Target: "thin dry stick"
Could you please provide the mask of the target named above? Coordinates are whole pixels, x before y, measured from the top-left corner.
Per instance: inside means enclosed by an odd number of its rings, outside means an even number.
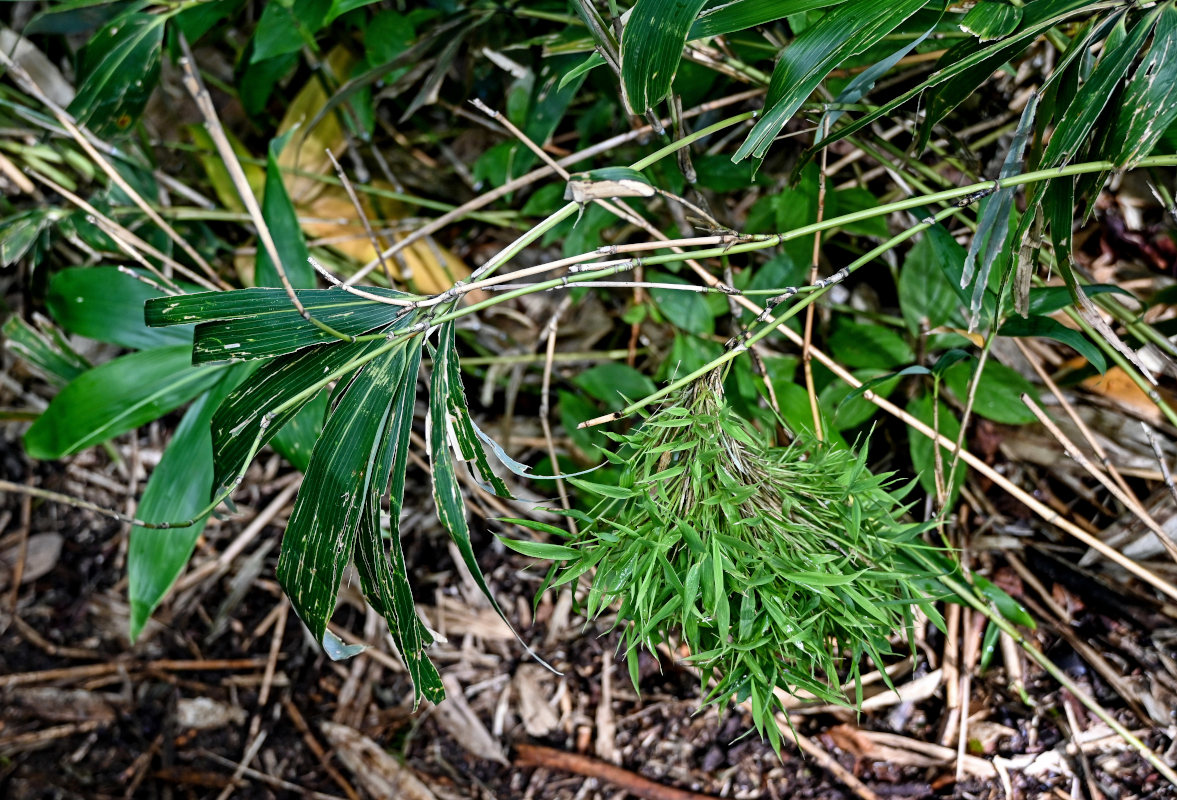
[[[264,249],[275,269],[289,299],[303,319],[342,341],[354,341],[355,337],[340,332],[312,316],[303,305],[290,281],[270,230],[265,220],[242,167],[220,121],[210,95],[202,80],[196,67],[194,58],[185,37],[180,33],[178,37],[183,53],[180,63],[183,70],[183,80],[186,88],[194,100],[204,120],[206,129],[209,134],[241,200],[252,220]]]
[[[49,109],[68,133],[83,149],[92,160],[132,201],[156,225],[193,260],[209,279],[223,288],[229,288],[212,267],[187,240],[180,236],[159,214],[123,177],[92,143],[93,134],[77,125],[72,117],[42,91],[31,75],[0,49],[0,61],[21,84],[26,91]]]
[[[334,167],[339,178],[364,228],[366,234],[370,240],[377,254],[380,265],[390,286],[393,286],[393,276],[391,270],[383,256],[383,247],[377,237],[349,178],[329,147],[325,152]]]
[[[570,500],[563,479],[560,475],[559,465],[549,419],[550,407],[551,379],[555,356],[556,334],[560,317],[570,305],[572,296],[568,294],[560,303],[553,313],[541,336],[546,339],[544,368],[542,380],[539,416],[546,446],[556,479],[557,491],[563,508],[567,510],[571,508]],[[577,524],[572,517],[567,517],[570,530],[574,535],[578,532]]]
[[[553,174],[553,170],[547,165],[530,172],[474,199],[444,214],[420,228],[384,251],[384,257],[391,257],[410,245],[440,230],[449,224],[507,195]],[[653,132],[653,127],[645,126],[611,138],[559,160],[561,167],[568,167]],[[754,98],[764,93],[764,89],[755,89],[703,104],[685,112],[682,117],[689,118]],[[348,285],[354,285],[380,264],[376,259],[367,264],[347,279]]]
[[[1163,479],[1174,501],[1177,501],[1177,484],[1175,482],[1160,442],[1152,429],[1147,423],[1141,422],[1142,427],[1151,445],[1160,467]]]
[[[1114,482],[1140,506],[1139,500],[1115,466],[1095,435],[1042,365],[1039,359],[1034,357],[1024,342],[1019,337],[1011,337],[1014,343],[1039,378],[1057,400],[1065,412],[1082,434]]]
[[[1144,525],[1155,534],[1171,557],[1177,562],[1177,543],[1135,499],[1124,492],[1092,464],[1075,444],[1071,441],[1028,393],[1023,393],[1020,398],[1056,440],[1063,446],[1065,453],[1103,485],[1112,495],[1136,515]]]
[[[814,435],[819,442],[823,439],[823,426],[814,381],[810,351],[812,344],[812,335],[816,304],[810,304],[805,311],[804,329],[801,356],[803,371],[813,424]],[[818,175],[818,195],[815,223],[820,224],[823,220],[826,195],[826,172],[828,157],[828,148],[821,148],[821,163]],[[819,272],[822,236],[821,231],[816,231],[814,235],[809,282],[812,286],[817,280]],[[828,134],[829,122],[827,117],[819,134],[823,140]]]
[[[49,178],[33,170],[27,170],[28,175],[64,197],[87,214],[90,219],[105,233],[110,236],[117,246],[163,282],[175,286],[174,282],[143,257],[144,252],[195,283],[211,290],[218,288],[202,276],[158,250],[118,223],[112,220],[82,198]]]

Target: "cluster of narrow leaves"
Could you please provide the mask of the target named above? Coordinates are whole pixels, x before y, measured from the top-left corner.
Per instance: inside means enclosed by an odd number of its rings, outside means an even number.
[[[423,350],[433,349],[427,432],[438,516],[483,591],[501,615],[476,562],[454,459],[471,463],[479,480],[501,496],[511,496],[502,481],[492,472],[478,434],[469,415],[458,369],[453,322],[437,326],[438,346],[428,345],[427,322],[418,322],[415,310],[345,293],[337,289],[300,291],[299,300],[317,319],[354,338],[350,341],[335,339],[299,316],[283,290],[261,288],[155,298],[147,302],[147,322],[154,327],[197,323],[192,351],[195,363],[234,360],[226,367],[250,373],[210,412],[214,475],[202,485],[214,487],[213,503],[231,491],[258,450],[307,409],[319,415],[306,470],[281,546],[277,577],[301,619],[332,656],[353,654],[327,630],[346,567],[354,562],[365,598],[385,619],[415,685],[417,699],[440,700],[444,695],[439,675],[424,651],[433,639],[416,612],[400,541],[399,524]],[[397,292],[375,289],[376,294],[396,298]],[[327,399],[322,409],[312,405],[319,396]]]
[[[732,696],[749,702],[757,729],[777,748],[781,737],[774,715],[782,706],[777,692],[807,692],[832,704],[851,702],[838,688],[844,677],[856,684],[855,706],[861,702],[860,671],[865,655],[881,666],[895,631],[911,627],[913,604],[939,619],[922,591],[930,573],[903,553],[928,547],[919,538],[923,525],[901,523],[901,495],[888,489],[886,476],[873,475],[851,450],[798,439],[786,447],[765,445],[759,433],[731,410],[710,380],[693,385],[622,438],[622,454],[614,457],[625,469],[619,487],[576,482],[604,499],[587,515],[575,513],[583,528],[572,537],[550,526],[521,520],[515,522],[565,538],[562,544],[507,540],[518,552],[555,561],[546,583],[557,587],[591,574],[585,612],[595,617],[617,602],[631,676],[637,686],[637,647],[680,642],[700,671],[708,702],[725,703]]]
[[[738,0],[721,4],[674,0],[637,0],[619,43],[610,40],[607,29],[590,27],[602,52],[617,48],[622,95],[635,112],[645,112],[671,93],[684,46],[693,40],[786,20],[796,33],[776,57],[762,115],[732,159],[759,165],[780,133],[832,71],[852,59],[875,64],[833,97],[835,104],[857,103],[880,76],[927,38],[929,48],[941,33],[956,38],[924,80],[857,117],[838,111],[826,118],[834,127],[798,161],[798,170],[820,150],[918,102],[925,111],[912,150],[922,151],[938,126],[996,72],[1046,37],[1058,58],[1027,107],[1001,177],[1026,169],[1056,169],[1081,161],[1108,161],[1107,170],[1076,177],[1065,175],[1036,185],[1011,233],[1012,185],[987,198],[970,261],[976,260],[973,317],[979,315],[982,290],[993,281],[1013,283],[1017,310],[1025,316],[1031,278],[1043,255],[1042,241],[1049,238],[1057,265],[1081,311],[1089,308],[1071,265],[1073,211],[1077,202],[1090,214],[1099,188],[1113,170],[1131,169],[1163,142],[1170,148],[1177,136],[1177,84],[1171,78],[1177,68],[1177,0],[1145,4],[1124,0],[1034,0],[1025,3],[985,0],[972,4],[950,4],[937,0]],[[895,33],[902,43],[887,43]]]

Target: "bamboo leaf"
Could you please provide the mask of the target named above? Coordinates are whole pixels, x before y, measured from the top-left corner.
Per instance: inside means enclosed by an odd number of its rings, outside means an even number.
[[[341,395],[317,442],[282,541],[277,576],[295,610],[318,640],[322,640],[335,605],[343,572],[350,561],[377,470],[380,449],[391,416],[392,400],[404,370],[406,345],[402,344],[380,355],[361,368],[338,394]]]
[[[1111,159],[1122,169],[1130,169],[1151,152],[1161,136],[1177,117],[1177,54],[1177,5],[1169,3],[1160,9],[1152,44],[1146,57],[1136,70],[1125,92],[1110,140],[1119,145]]]
[[[218,405],[246,374],[239,368],[225,371],[220,381],[192,404],[186,412],[158,463],[151,473],[136,510],[137,518],[149,522],[164,522],[189,519],[208,504],[214,473],[210,421]],[[178,578],[189,558],[206,521],[202,519],[195,524],[184,528],[152,529],[135,526],[131,528],[127,558],[128,597],[131,610],[129,624],[131,641],[136,640],[147,620]]]
[[[636,114],[643,113],[668,94],[677,70],[688,33],[706,0],[637,0],[622,35],[620,51],[623,97],[628,107]]]
[[[981,0],[968,11],[960,23],[961,30],[971,34],[983,42],[1006,37],[1015,31],[1022,18],[1022,9],[1000,0]]]
[[[178,344],[192,344],[192,331],[190,327],[176,327],[166,330],[152,329],[143,323],[142,310],[147,300],[163,296],[162,292],[112,267],[66,268],[53,274],[45,301],[55,320],[68,331],[96,340],[132,349],[141,349]]]
[[[707,7],[692,24],[687,40],[725,35],[782,19],[790,15],[841,4],[846,0],[732,0]]]
[[[167,15],[133,11],[115,18],[95,33],[82,51],[79,70],[82,79],[76,95],[68,108],[69,113],[100,137],[126,131],[136,122],[158,80],[162,42]]]
[[[209,292],[151,299],[146,304],[146,320],[151,327],[197,322],[192,359],[195,364],[276,357],[316,345],[337,342],[336,338],[305,320],[293,306],[283,289],[255,288],[225,292]],[[300,291],[296,294],[312,316],[346,334],[363,335],[399,322],[398,329],[412,320],[404,307],[391,305],[333,289]],[[365,292],[391,298],[403,297],[402,293],[372,287]]]
[[[315,286],[316,278],[315,273],[309,262],[309,252],[299,222],[297,214],[283,181],[283,175],[278,162],[278,156],[295,130],[291,129],[284,134],[271,140],[268,150],[264,195],[261,209],[263,218],[275,242],[278,257],[281,261],[289,281],[297,289],[309,289]],[[259,244],[256,262],[255,282],[261,286],[282,286],[277,267],[272,262],[267,249]]]
[[[411,342],[396,386],[391,419],[380,447],[378,467],[371,482],[357,543],[355,560],[364,593],[369,602],[386,620],[396,645],[413,681],[415,705],[423,696],[432,702],[439,702],[445,695],[437,670],[424,652],[426,646],[432,643],[432,637],[417,615],[400,540],[400,522],[408,454],[417,390],[417,378],[421,357],[421,345]],[[379,499],[390,482],[389,503],[389,533],[387,549],[382,539],[379,524]]]
[[[732,159],[737,162],[752,157],[762,160],[774,139],[827,74],[846,58],[860,52],[878,41],[923,6],[925,0],[863,0],[835,8],[814,26],[805,29],[783,52],[774,69],[765,103],[765,112]]]
[[[327,377],[344,369],[388,344],[382,341],[351,344],[322,345],[277,358],[262,365],[249,380],[231,393],[216,411],[212,423],[215,476],[214,489],[218,490],[228,485],[243,471],[256,439],[259,447],[267,442],[320,392],[309,394],[287,409],[268,417],[274,409],[289,402]]]
[[[189,348],[185,345],[174,345],[125,355],[87,371],[70,382],[55,398],[23,437],[29,456],[40,459],[54,459],[73,454],[151,421],[176,408],[206,389],[221,376],[221,367],[192,368],[189,364]]]

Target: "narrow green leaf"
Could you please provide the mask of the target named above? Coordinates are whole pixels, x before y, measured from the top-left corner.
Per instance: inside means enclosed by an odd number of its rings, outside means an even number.
[[[765,112],[733,157],[733,162],[753,157],[762,160],[772,142],[822,80],[843,60],[864,50],[885,36],[924,5],[924,0],[860,0],[836,8],[815,25],[804,30],[783,52],[774,69],[765,103]]]
[[[1017,337],[1045,337],[1061,342],[1071,347],[1086,359],[1101,373],[1106,371],[1107,366],[1104,354],[1095,344],[1082,333],[1066,326],[1054,319],[1042,316],[1031,316],[1027,318],[1012,317],[1005,322],[998,331],[999,335]]]
[[[1169,2],[1160,9],[1152,44],[1144,60],[1137,68],[1123,96],[1110,140],[1118,145],[1112,159],[1120,169],[1132,169],[1141,158],[1149,155],[1163,134],[1177,118],[1177,60],[1177,6]]]
[[[1037,628],[1036,622],[1021,604],[997,585],[980,575],[973,575],[973,581],[975,586],[985,598],[991,602],[1005,618],[1014,623],[1033,630]]]
[[[970,327],[975,326],[981,311],[992,268],[1005,248],[1013,202],[1017,187],[1011,185],[1001,188],[987,199],[965,260],[961,280],[961,288],[965,288],[973,281],[973,290],[970,303]],[[1000,173],[1000,179],[1011,178],[1020,173],[1022,169],[1024,151],[1029,142],[1038,105],[1039,94],[1035,92],[1030,97],[1023,111],[1003,163]],[[977,263],[978,255],[980,259],[979,269]]]
[[[605,59],[597,52],[593,51],[582,63],[570,70],[562,77],[558,85],[558,89],[562,89],[566,86],[593,69],[606,63]]]
[[[425,653],[425,647],[432,643],[432,636],[417,616],[400,539],[400,522],[408,454],[417,392],[417,379],[422,351],[421,342],[410,342],[397,383],[390,421],[381,444],[378,465],[373,475],[357,541],[356,563],[365,597],[387,621],[390,632],[413,681],[415,704],[423,697],[438,703],[445,695],[436,669]],[[379,526],[380,497],[391,482],[389,501],[389,533],[387,547],[382,539]]]
[[[119,16],[102,27],[88,42],[82,52],[79,67],[81,86],[67,109],[77,120],[101,137],[126,131],[138,120],[159,77],[161,50],[167,15],[133,11]]]
[[[96,340],[132,349],[142,349],[177,344],[192,344],[192,329],[188,327],[175,327],[165,330],[153,329],[144,325],[142,311],[145,301],[163,296],[162,292],[112,267],[65,268],[53,274],[45,302],[53,317],[68,331]]]
[[[950,49],[941,59],[935,72],[921,83],[852,122],[835,130],[804,152],[798,162],[799,167],[809,163],[817,152],[835,142],[852,135],[894,112],[899,107],[931,88],[939,87],[929,95],[927,116],[924,127],[929,130],[962,101],[973,94],[1001,65],[1018,55],[1044,32],[1078,14],[1117,6],[1115,1],[1092,3],[1088,0],[1051,0],[1051,2],[1035,2],[1026,7],[1021,28],[1009,38],[986,45],[970,39]]]
[[[158,463],[151,473],[136,510],[136,517],[147,522],[180,521],[190,519],[208,504],[213,478],[212,440],[209,426],[213,413],[224,398],[245,376],[244,369],[224,370],[220,381],[192,404],[186,412]],[[131,610],[129,624],[131,641],[136,639],[152,613],[180,575],[206,522],[206,518],[186,528],[152,529],[135,526],[131,528],[127,558],[128,597]]]
[[[448,367],[444,368],[435,361],[430,388],[429,418],[427,426],[430,462],[433,473],[433,492],[439,520],[450,536],[475,582],[501,619],[514,631],[513,627],[487,584],[474,551],[466,518],[465,504],[450,452],[451,373]],[[454,322],[449,322],[442,326],[438,358],[445,360],[446,340],[452,341]],[[529,653],[539,660],[516,633],[516,637]]]
[[[620,50],[623,96],[628,107],[636,114],[643,113],[668,94],[674,79],[689,32],[706,0],[638,0],[631,12],[622,36]]]
[[[369,497],[385,432],[390,420],[393,396],[404,370],[405,349],[404,344],[380,355],[362,367],[345,387],[319,438],[284,535],[276,574],[297,614],[320,641],[335,607],[342,573],[351,559]]]
[[[278,257],[289,281],[295,289],[312,289],[316,283],[316,275],[308,260],[309,253],[297,214],[285,187],[281,170],[278,163],[278,156],[297,128],[293,128],[284,134],[271,140],[268,150],[265,189],[262,205],[262,216],[275,242]],[[282,286],[277,266],[273,264],[267,249],[259,244],[257,249],[255,281],[258,286]],[[282,3],[272,3],[267,6],[267,13],[270,7]]]
[[[1022,9],[1001,0],[982,0],[972,7],[960,22],[960,29],[971,34],[983,42],[1006,37],[1016,30],[1022,19]]]
[[[270,358],[319,344],[339,342],[336,338],[301,317],[281,288],[254,288],[224,292],[209,292],[151,299],[146,304],[146,322],[151,327],[197,322],[193,352],[193,363]],[[401,328],[413,320],[404,308],[349,294],[336,289],[298,291],[297,296],[312,316],[348,335],[363,335],[397,322]],[[364,290],[382,297],[402,297],[402,293],[374,288]]]
[[[289,401],[322,380],[387,344],[383,340],[352,344],[320,345],[264,363],[249,380],[230,394],[217,410],[212,421],[214,460],[216,471],[214,489],[219,490],[233,481],[247,466],[246,460],[260,434],[259,447],[267,442],[306,405],[310,403],[315,395],[308,395],[302,401],[272,418],[263,431],[262,422],[272,410]]]
[[[62,390],[24,436],[26,450],[30,456],[40,459],[54,459],[73,454],[151,421],[176,408],[206,389],[221,376],[221,367],[192,368],[189,364],[189,348],[185,345],[175,345],[124,355],[81,374]]]
[[[729,2],[721,2],[703,10],[690,28],[688,40],[724,35],[765,24],[807,11],[841,4],[846,0],[729,0]]]
[[[540,559],[557,561],[578,560],[581,552],[575,548],[557,544],[513,539],[499,535],[498,539],[509,548],[526,556]]]

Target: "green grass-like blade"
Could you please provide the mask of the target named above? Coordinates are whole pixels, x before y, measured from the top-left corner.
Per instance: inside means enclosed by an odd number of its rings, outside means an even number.
[[[75,118],[100,137],[127,131],[141,114],[158,80],[164,31],[168,15],[133,12],[118,16],[93,35],[83,51],[79,71],[82,77],[78,92],[68,109]]]
[[[774,70],[765,103],[765,112],[733,157],[733,162],[752,157],[762,159],[775,138],[817,86],[842,60],[863,50],[878,41],[924,5],[924,0],[861,0],[835,9],[815,25],[804,30],[783,52]]]
[[[221,380],[205,394],[196,400],[186,412],[145,487],[136,511],[137,518],[149,522],[162,522],[190,519],[208,503],[214,473],[210,424],[213,413],[224,398],[245,376],[246,370],[237,368],[224,371]],[[127,558],[128,596],[131,610],[129,624],[130,639],[134,642],[152,613],[180,575],[206,522],[204,518],[195,524],[184,528],[152,529],[135,526],[131,528]]]
[[[790,15],[841,4],[847,0],[734,0],[718,4],[704,10],[693,23],[688,35],[688,40],[724,35],[776,21]]]
[[[26,450],[30,456],[40,459],[54,459],[73,454],[151,421],[180,406],[211,386],[221,375],[222,367],[192,367],[189,363],[190,348],[185,345],[172,345],[122,356],[85,372],[69,383],[55,398],[24,436]]]

